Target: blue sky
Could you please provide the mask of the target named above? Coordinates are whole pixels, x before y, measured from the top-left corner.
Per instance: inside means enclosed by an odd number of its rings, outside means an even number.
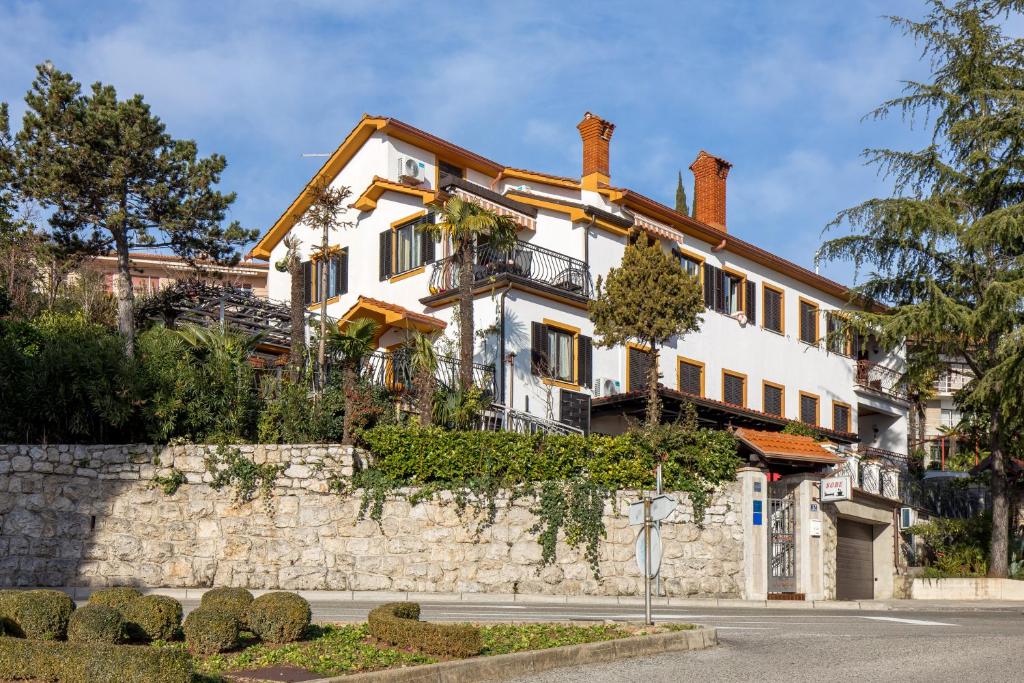
[[[889,190],[871,168],[863,167],[859,153],[867,146],[911,147],[925,139],[899,121],[861,122],[862,115],[900,90],[900,79],[926,76],[917,48],[880,17],[888,12],[920,17],[924,3],[899,0],[831,3],[812,0],[777,2],[395,2],[388,0],[275,0],[135,3],[1,0],[0,5],[0,100],[8,101],[17,117],[36,64],[48,59],[86,84],[99,80],[115,85],[122,96],[140,91],[176,137],[197,139],[203,153],[224,153],[230,162],[221,186],[239,194],[231,217],[262,231],[274,221],[322,161],[300,155],[333,150],[363,112],[394,116],[508,165],[578,177],[581,151],[575,125],[588,109],[616,123],[611,164],[612,182],[672,204],[678,168],[689,183],[688,165],[702,148],[729,159],[729,231],[810,268],[824,227],[838,210]],[[849,283],[853,273],[843,264],[823,267],[822,273]]]

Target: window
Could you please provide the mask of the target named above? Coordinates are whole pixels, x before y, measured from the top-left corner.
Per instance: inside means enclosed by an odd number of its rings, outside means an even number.
[[[702,260],[684,253],[676,248],[672,253],[678,258],[680,265],[685,272],[692,277],[699,278],[702,266]]]
[[[653,355],[649,350],[630,344],[627,348],[627,391],[637,391],[646,390],[648,386],[651,365],[655,362]]]
[[[959,411],[952,409],[941,409],[941,424],[943,427],[954,428],[959,421]]]
[[[763,412],[773,415],[780,416],[784,416],[784,386],[770,382],[764,380],[763,385],[763,399],[762,408]]]
[[[723,371],[723,379],[722,400],[726,403],[739,406],[746,406],[746,376],[742,374],[729,371]]]
[[[817,426],[819,422],[819,415],[818,411],[819,401],[819,396],[805,392],[800,392],[800,413],[799,417],[800,421],[810,425]]]
[[[782,334],[784,331],[784,314],[783,303],[784,299],[783,291],[771,287],[767,285],[762,285],[763,289],[763,328]]]
[[[816,304],[801,299],[799,308],[800,312],[800,340],[808,344],[817,345],[818,337],[817,321],[818,317],[818,308]]]
[[[432,237],[422,229],[425,225],[433,223],[433,214],[428,213],[399,221],[393,224],[390,230],[382,232],[380,236],[380,279],[384,280],[394,276],[413,271],[434,260],[435,243]]]
[[[756,283],[750,282],[741,274],[731,273],[705,263],[703,267],[704,271],[704,278],[703,287],[705,304],[710,308],[726,315],[732,315],[743,311],[750,323],[756,323]]]
[[[678,377],[678,387],[681,392],[697,396],[704,396],[704,364],[697,361],[679,358]]]
[[[723,294],[724,298],[723,307],[723,312],[731,315],[740,312],[743,307],[743,290],[744,280],[742,277],[729,273],[723,271]]]
[[[590,386],[592,382],[592,341],[590,337],[580,334],[579,329],[548,320],[532,323],[531,358],[531,370],[534,375],[575,387],[580,386]]]
[[[347,293],[348,289],[348,253],[347,249],[333,251],[326,260],[317,258],[303,263],[303,274],[304,300],[307,305],[324,301]],[[327,277],[326,288],[324,289],[323,277],[325,273],[325,267]]]
[[[826,314],[826,345],[830,352],[842,355],[850,355],[849,332],[844,326],[843,320],[840,313],[830,312]]]
[[[438,170],[439,176],[449,175],[458,178],[464,178],[464,170],[460,167],[454,165],[443,160],[438,160]]]
[[[844,403],[833,401],[833,429],[840,432],[850,432],[850,424],[851,410],[849,405]]]

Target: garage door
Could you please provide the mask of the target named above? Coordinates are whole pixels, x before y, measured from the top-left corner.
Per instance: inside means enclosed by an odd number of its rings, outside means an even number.
[[[859,523],[840,518],[838,522],[838,541],[836,554],[837,578],[837,600],[874,599],[873,554],[872,550],[873,536],[873,529],[871,525]]]

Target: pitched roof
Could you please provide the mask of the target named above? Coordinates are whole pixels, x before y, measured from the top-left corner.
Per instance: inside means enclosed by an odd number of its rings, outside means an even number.
[[[744,428],[735,430],[735,436],[743,443],[760,455],[767,458],[775,458],[825,464],[839,464],[844,462],[843,458],[825,449],[811,437],[774,432],[763,431]]]
[[[360,295],[355,303],[342,317],[342,321],[346,321],[354,317],[356,312],[363,310],[369,310],[383,315],[385,324],[392,324],[401,320],[407,320],[434,329],[443,329],[447,326],[446,322],[438,318],[421,313],[415,312],[396,304],[382,301]]]

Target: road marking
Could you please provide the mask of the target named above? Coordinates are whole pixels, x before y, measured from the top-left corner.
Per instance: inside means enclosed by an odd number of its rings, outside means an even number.
[[[716,630],[778,630],[774,628],[762,627],[750,627],[728,626],[715,626]]]
[[[884,621],[901,623],[914,625],[929,626],[956,626],[956,624],[922,620],[910,619],[891,617],[869,616],[864,616],[860,618],[880,621]]]

